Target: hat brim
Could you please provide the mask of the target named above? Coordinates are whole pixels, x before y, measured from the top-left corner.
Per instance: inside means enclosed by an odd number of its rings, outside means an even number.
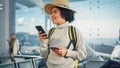
[[[62,6],[58,6],[53,4],[46,4],[44,8],[46,13],[51,14],[52,14],[52,11],[51,10],[56,7],[60,7]],[[68,8],[62,7],[63,8],[70,10],[74,13],[75,13],[77,12],[73,10]]]

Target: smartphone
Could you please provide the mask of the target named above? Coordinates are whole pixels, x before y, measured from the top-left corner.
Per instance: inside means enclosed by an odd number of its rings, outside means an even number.
[[[35,26],[37,30],[43,32],[41,33],[46,33],[42,27],[43,26]]]
[[[51,49],[58,49],[59,51],[59,48],[57,47],[48,47]]]
[[[45,33],[46,34],[42,36],[47,36],[47,35],[43,28],[41,27],[43,26],[35,26],[37,30],[43,32],[41,33]]]

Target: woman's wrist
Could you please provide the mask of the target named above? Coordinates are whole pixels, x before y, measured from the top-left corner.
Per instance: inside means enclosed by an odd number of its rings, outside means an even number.
[[[64,57],[68,57],[66,56],[68,51],[67,48],[64,56]]]

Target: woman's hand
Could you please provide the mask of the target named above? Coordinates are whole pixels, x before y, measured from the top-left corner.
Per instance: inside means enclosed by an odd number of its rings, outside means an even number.
[[[67,53],[67,49],[63,47],[58,47],[60,48],[53,48],[52,50],[58,55],[62,57],[64,57]]]
[[[48,39],[48,37],[46,33],[42,33],[41,30],[39,33],[38,31],[39,38],[41,41],[45,41],[43,40]]]

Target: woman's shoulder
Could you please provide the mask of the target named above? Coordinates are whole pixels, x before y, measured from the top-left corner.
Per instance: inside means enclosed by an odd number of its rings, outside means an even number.
[[[16,38],[15,42],[19,42],[18,38],[17,40]]]
[[[74,29],[75,27],[75,29],[77,33],[81,33],[81,30],[77,27],[73,25],[68,25],[70,26],[68,27],[72,26]]]
[[[74,27],[76,31],[76,35],[82,37],[83,37],[83,34],[80,28],[75,26],[72,27]]]

